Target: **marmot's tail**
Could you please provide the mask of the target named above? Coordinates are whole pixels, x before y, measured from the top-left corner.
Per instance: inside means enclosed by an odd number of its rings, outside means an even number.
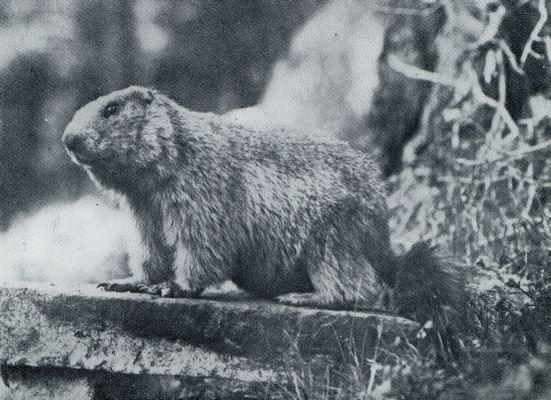
[[[427,329],[427,334],[433,337],[440,356],[452,355],[456,356],[462,353],[461,334],[473,335],[476,316],[473,309],[473,304],[467,291],[464,280],[460,276],[459,271],[449,262],[439,257],[436,253],[436,248],[423,242],[414,245],[408,253],[398,258],[398,264],[395,285],[395,300],[397,308],[399,314],[410,317],[424,325],[432,320],[431,329]]]

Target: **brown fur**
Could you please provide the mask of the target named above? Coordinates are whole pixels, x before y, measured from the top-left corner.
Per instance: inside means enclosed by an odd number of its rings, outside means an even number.
[[[376,161],[340,142],[326,142],[281,131],[258,132],[236,125],[219,116],[188,111],[157,92],[139,87],[133,87],[102,97],[79,110],[65,132],[63,140],[74,160],[84,166],[98,184],[122,195],[131,207],[138,222],[147,251],[142,263],[142,271],[136,271],[138,282],[103,285],[110,290],[135,290],[184,296],[197,296],[208,286],[229,279],[258,297],[275,298],[286,304],[331,307],[388,307],[388,287],[401,287],[416,310],[397,300],[398,307],[421,320],[430,319],[434,301],[461,309],[464,299],[462,285],[440,267],[430,248],[419,245],[410,256],[396,257],[390,249],[384,188]],[[432,277],[439,280],[436,284],[421,282]],[[407,286],[409,279],[420,287]],[[438,288],[436,296],[429,291]]]

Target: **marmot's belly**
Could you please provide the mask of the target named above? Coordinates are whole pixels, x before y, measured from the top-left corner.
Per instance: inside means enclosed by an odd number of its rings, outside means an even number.
[[[294,292],[310,292],[314,290],[309,276],[305,268],[296,267],[291,270],[276,266],[248,265],[240,265],[235,271],[232,280],[238,287],[259,297],[264,298],[272,298],[282,294]]]

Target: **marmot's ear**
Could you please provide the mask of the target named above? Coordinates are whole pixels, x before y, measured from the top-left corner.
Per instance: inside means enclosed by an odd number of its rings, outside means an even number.
[[[148,105],[152,103],[155,98],[154,90],[148,89],[144,92],[143,98],[144,102]]]

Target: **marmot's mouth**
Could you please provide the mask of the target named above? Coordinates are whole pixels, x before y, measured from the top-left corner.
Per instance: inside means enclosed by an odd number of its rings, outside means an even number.
[[[66,147],[66,150],[70,157],[73,162],[80,165],[85,166],[90,166],[90,165],[92,161],[91,159],[86,157],[84,154],[75,152],[76,151],[72,151]]]
[[[89,157],[86,157],[87,150],[86,139],[82,135],[76,134],[65,134],[62,140],[68,153],[73,161],[78,164],[88,165],[89,161]]]

